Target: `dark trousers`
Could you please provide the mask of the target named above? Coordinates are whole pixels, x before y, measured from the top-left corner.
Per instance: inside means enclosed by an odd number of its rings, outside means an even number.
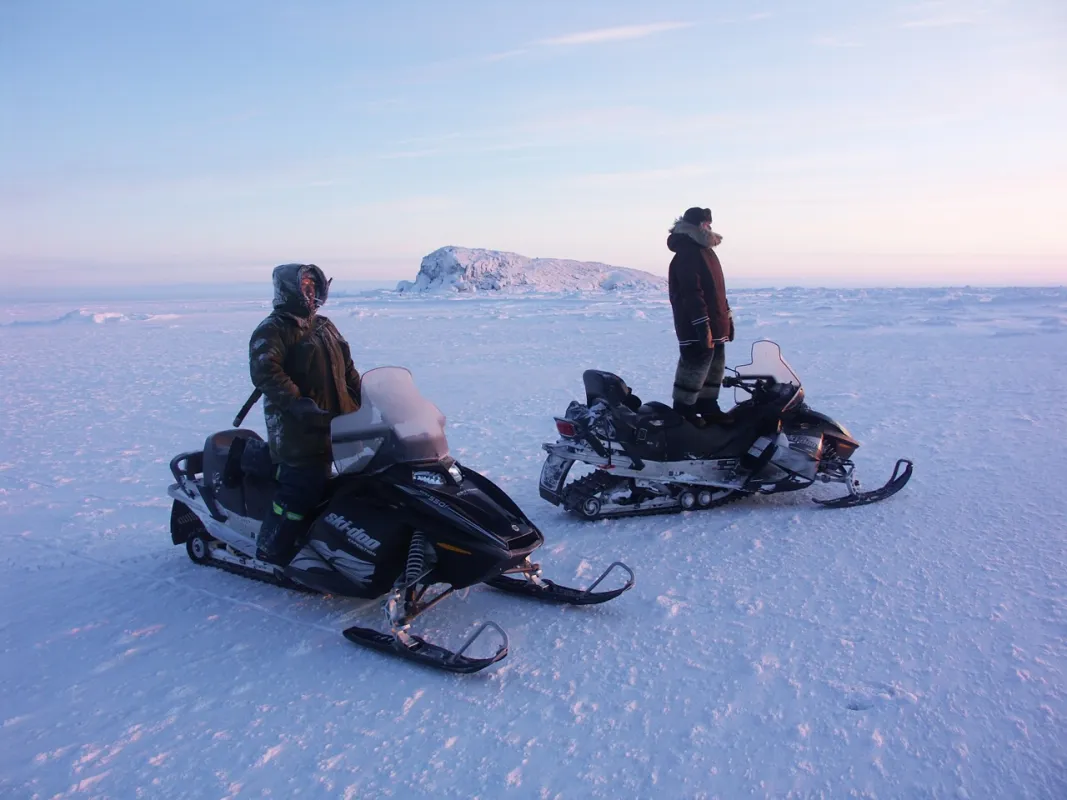
[[[276,476],[279,484],[274,497],[275,513],[284,513],[277,510],[278,505],[286,511],[302,517],[312,512],[323,499],[330,474],[330,462],[322,464],[302,465],[281,464],[277,467]]]
[[[330,462],[320,464],[302,465],[280,464],[275,473],[278,483],[271,511],[262,524],[257,540],[258,554],[260,558],[280,566],[286,566],[297,553],[312,522],[311,514],[323,499],[330,474]]]
[[[713,349],[692,346],[680,347],[680,354],[673,387],[673,400],[687,405],[693,405],[699,400],[717,400],[725,370],[725,348],[723,343],[717,343]]]

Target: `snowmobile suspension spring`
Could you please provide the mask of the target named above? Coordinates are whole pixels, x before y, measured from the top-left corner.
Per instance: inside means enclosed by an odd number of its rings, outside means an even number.
[[[408,585],[414,584],[419,578],[423,577],[425,562],[425,540],[421,532],[418,531],[413,534],[409,548],[405,569],[405,580]]]

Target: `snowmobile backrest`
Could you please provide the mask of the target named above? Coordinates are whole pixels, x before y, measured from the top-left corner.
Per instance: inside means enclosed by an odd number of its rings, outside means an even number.
[[[204,447],[204,474],[206,480],[215,480],[220,477],[225,468],[230,449],[236,439],[243,438],[262,441],[258,433],[249,429],[231,429],[214,433],[207,437]]]
[[[258,433],[249,429],[232,429],[214,433],[206,438],[203,453],[203,478],[204,484],[211,487],[213,499],[226,508],[244,515],[244,498],[241,486],[226,485],[223,480],[231,448],[237,439],[246,439],[258,442],[262,441]]]
[[[586,392],[587,406],[591,406],[598,400],[602,400],[610,406],[616,406],[623,405],[625,399],[629,393],[628,387],[620,377],[612,373],[598,370],[586,370],[583,374],[583,381]]]

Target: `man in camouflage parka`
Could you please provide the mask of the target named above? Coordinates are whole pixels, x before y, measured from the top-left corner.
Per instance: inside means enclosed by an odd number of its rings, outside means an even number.
[[[320,268],[312,264],[284,264],[273,269],[274,296],[272,313],[257,327],[250,339],[250,374],[253,384],[262,392],[270,452],[279,484],[271,512],[265,519],[257,540],[258,558],[285,567],[295,555],[308,525],[307,517],[323,499],[332,461],[330,421],[336,416],[357,410],[360,406],[360,377],[351,358],[349,346],[332,322],[317,310],[326,301],[330,283]]]

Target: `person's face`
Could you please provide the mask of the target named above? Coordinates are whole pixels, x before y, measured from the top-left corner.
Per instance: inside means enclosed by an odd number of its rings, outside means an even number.
[[[315,308],[316,292],[316,287],[314,278],[309,274],[302,277],[300,285],[300,290],[306,301],[309,308]]]

